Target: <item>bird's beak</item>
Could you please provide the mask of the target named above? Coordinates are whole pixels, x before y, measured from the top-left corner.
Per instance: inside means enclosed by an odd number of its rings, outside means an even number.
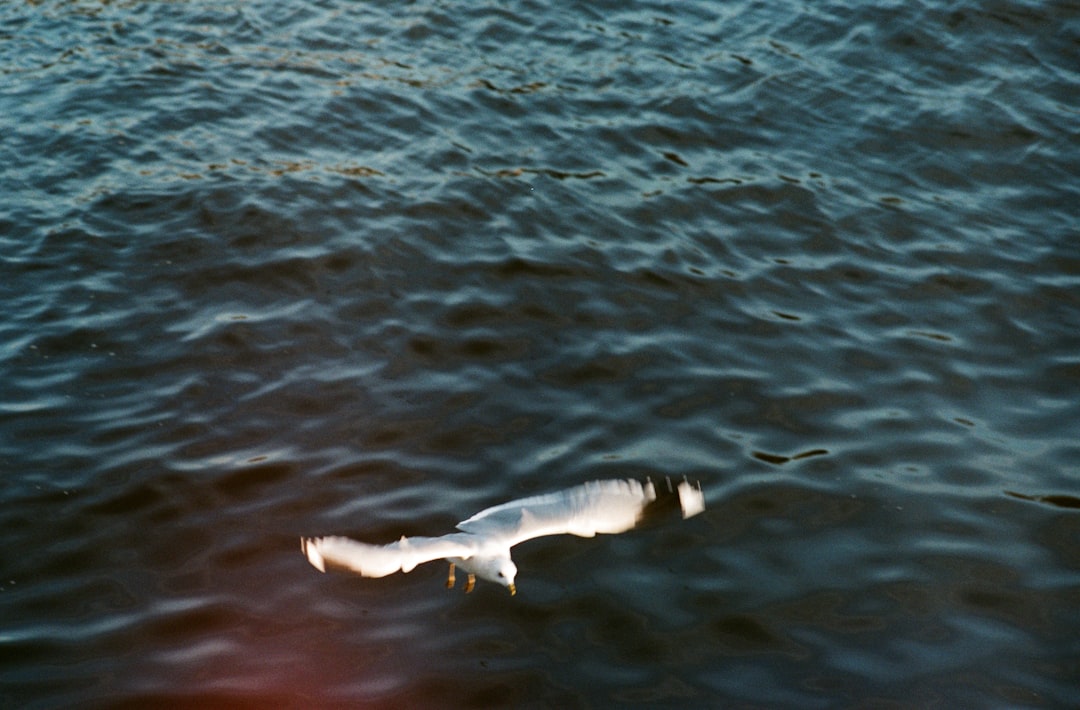
[[[512,596],[516,594],[516,587],[512,582],[508,587],[509,591]]]

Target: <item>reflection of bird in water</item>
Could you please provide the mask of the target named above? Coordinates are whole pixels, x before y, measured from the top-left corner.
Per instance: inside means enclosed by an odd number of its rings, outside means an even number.
[[[465,592],[473,590],[476,576],[505,586],[514,595],[517,569],[510,556],[510,549],[521,542],[546,535],[567,534],[590,537],[600,533],[618,533],[627,531],[655,513],[678,505],[684,519],[704,511],[704,496],[699,486],[694,486],[685,480],[673,488],[670,479],[658,489],[650,480],[643,484],[633,479],[594,481],[554,493],[526,498],[489,508],[458,524],[459,532],[437,537],[403,537],[397,542],[385,545],[370,545],[342,537],[301,538],[301,547],[311,564],[323,572],[328,564],[348,568],[366,577],[382,577],[398,571],[408,572],[421,563],[443,558],[451,562],[447,588],[454,587],[455,565],[469,573]]]

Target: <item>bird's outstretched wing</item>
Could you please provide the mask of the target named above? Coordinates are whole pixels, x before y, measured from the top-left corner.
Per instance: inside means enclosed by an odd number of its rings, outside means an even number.
[[[450,557],[469,558],[476,552],[476,546],[468,543],[469,535],[452,534],[441,537],[403,537],[397,542],[385,545],[371,545],[343,537],[302,538],[301,547],[311,564],[321,571],[325,571],[327,564],[348,568],[366,577],[383,577],[398,571],[409,572],[418,565],[428,561]]]
[[[458,524],[460,530],[493,539],[508,547],[536,537],[558,534],[571,534],[589,538],[599,533],[620,533],[635,527],[657,500],[657,490],[650,480],[644,483],[630,479],[595,481],[554,493],[513,501],[487,509]],[[685,518],[694,515],[705,508],[702,492],[684,481],[678,487],[678,503]]]

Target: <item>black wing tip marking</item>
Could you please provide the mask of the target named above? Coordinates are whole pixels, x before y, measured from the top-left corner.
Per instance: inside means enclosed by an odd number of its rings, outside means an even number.
[[[696,515],[704,510],[704,495],[699,481],[690,482],[685,475],[680,483],[674,483],[669,475],[658,483],[654,483],[651,477],[647,477],[647,485],[655,491],[655,498],[645,505],[640,516],[638,525],[648,525],[677,514],[685,519]]]

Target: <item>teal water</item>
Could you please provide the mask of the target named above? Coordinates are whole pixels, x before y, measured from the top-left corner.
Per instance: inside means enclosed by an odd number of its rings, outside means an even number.
[[[0,5],[0,686],[0,705],[15,707],[889,707],[1073,707],[1080,670],[1080,428],[1080,121],[1080,6],[1073,2],[917,3],[608,3],[112,2],[48,1]],[[374,542],[441,533],[486,506],[599,478],[650,475],[699,479],[709,503],[700,517],[612,537],[539,539],[517,548],[518,595],[487,585],[468,596],[444,591],[441,563],[378,581],[316,572],[299,553],[299,535],[339,533]]]

